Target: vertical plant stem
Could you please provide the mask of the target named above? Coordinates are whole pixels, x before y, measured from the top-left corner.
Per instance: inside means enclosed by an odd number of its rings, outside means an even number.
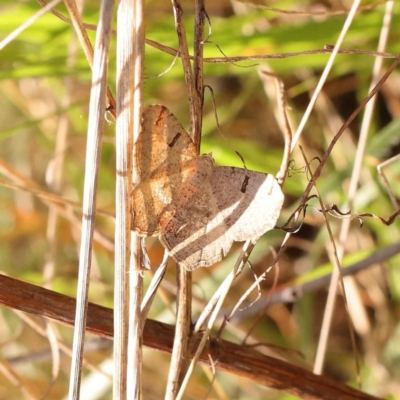
[[[128,383],[127,394],[127,399],[138,399],[142,398],[142,336],[145,317],[142,318],[141,306],[143,295],[143,278],[141,241],[137,234],[132,233],[131,238],[131,254],[129,278],[129,327],[128,350],[128,365],[126,378]],[[144,0],[133,0],[134,10],[134,23],[131,28],[133,33],[133,52],[132,56],[133,68],[133,79],[132,83],[133,89],[133,108],[132,112],[133,126],[133,137],[134,147],[138,139],[141,127],[141,123],[143,96],[144,66],[144,51],[145,37],[144,14]],[[135,163],[136,160],[132,160],[133,164],[133,183],[137,182],[137,167]]]
[[[204,2],[203,0],[196,1],[195,11],[196,13],[195,20],[194,77],[192,71],[184,24],[182,18],[183,12],[180,4],[178,0],[172,0],[173,7],[175,18],[175,24],[179,42],[179,49],[187,87],[190,113],[190,129],[191,137],[196,146],[198,153],[200,149],[202,120],[203,92],[203,70],[202,66],[203,60],[203,36],[205,15]],[[178,392],[180,384],[185,375],[188,363],[188,348],[190,335],[192,286],[191,273],[177,265],[177,319],[173,350],[165,398],[168,399],[174,399]]]
[[[114,316],[114,360],[115,364],[114,381],[114,399],[139,398],[141,390],[141,331],[140,306],[142,295],[142,287],[141,254],[138,236],[130,233],[132,180],[136,180],[135,167],[132,163],[133,143],[137,140],[140,128],[143,76],[144,32],[143,15],[143,2],[134,0],[121,0],[118,8],[117,65],[117,113],[116,136],[116,167],[117,171],[116,180],[116,230]]]
[[[113,0],[106,0],[102,2],[98,27],[96,35],[95,51],[93,65],[92,86],[90,100],[85,172],[81,242],[79,264],[79,274],[77,294],[77,302],[75,320],[75,326],[73,342],[73,355],[72,359],[69,392],[69,400],[78,399],[81,375],[82,358],[86,324],[89,279],[92,254],[92,244],[96,207],[96,192],[100,159],[102,137],[104,126],[104,114],[106,107],[108,50],[111,34],[111,27],[113,4]]]
[[[193,123],[191,133],[191,137],[196,147],[198,153],[200,153],[200,149],[202,129],[202,120],[204,96],[203,77],[203,47],[204,25],[206,14],[204,0],[196,0],[195,5],[194,48],[194,59],[193,63],[195,96],[196,104],[195,113],[193,117]]]
[[[188,363],[188,346],[190,335],[191,313],[191,272],[186,271],[184,268],[177,265],[177,298],[176,302],[177,312],[176,328],[167,385],[166,390],[165,399],[169,400],[173,400],[177,395],[182,378],[186,371]],[[193,80],[193,76],[190,61],[185,29],[182,18],[183,12],[178,0],[172,0],[173,7],[175,18],[175,25],[179,43],[179,47],[185,79],[188,91],[190,113],[191,127],[191,133],[195,125],[193,116],[195,111],[195,101],[196,95]]]
[[[329,291],[326,308],[322,325],[321,330],[314,367],[314,373],[320,374],[323,368],[328,338],[334,310],[338,284],[340,277],[340,272],[336,267],[333,271]],[[361,171],[361,165],[364,158],[365,148],[376,97],[372,97],[366,106],[362,124],[358,146],[348,193],[349,205],[351,209],[353,203],[354,197],[357,191],[359,179]],[[378,51],[383,52],[386,46],[393,7],[393,1],[389,1],[386,5],[386,10],[384,18],[383,25],[378,46]],[[350,219],[343,219],[339,236],[339,240],[337,252],[337,258],[341,264],[344,254],[344,248],[350,226]],[[377,57],[374,64],[372,80],[370,86],[370,92],[375,88],[379,79],[379,75],[383,61],[382,57]],[[344,281],[348,280],[353,278],[349,277]]]
[[[172,2],[175,19],[175,25],[179,43],[179,51],[182,63],[183,70],[188,93],[190,116],[190,128],[191,136],[194,131],[196,126],[196,119],[199,111],[198,98],[194,82],[189,53],[186,35],[186,32],[182,16],[183,16],[183,11],[181,6],[179,0],[171,0]]]

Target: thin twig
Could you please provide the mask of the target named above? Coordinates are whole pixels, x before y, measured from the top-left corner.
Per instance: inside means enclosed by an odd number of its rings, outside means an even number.
[[[183,267],[177,264],[177,319],[173,350],[167,384],[165,399],[171,400],[175,398],[186,370],[188,362],[188,348],[190,335],[191,313],[192,281],[192,274]],[[175,27],[179,43],[179,53],[182,61],[182,65],[188,94],[190,117],[190,132],[193,141],[196,137],[195,128],[201,125],[201,118],[198,95],[194,81],[187,42],[186,32],[182,16],[183,12],[179,0],[172,0],[173,9],[175,20]]]
[[[116,340],[114,347],[114,360],[115,364],[114,381],[114,397],[119,399],[132,398],[140,398],[141,386],[141,335],[143,322],[141,316],[140,306],[142,299],[142,287],[141,254],[139,238],[130,231],[132,181],[137,181],[135,161],[132,157],[133,151],[133,144],[138,139],[141,119],[144,56],[143,51],[144,26],[143,21],[143,3],[139,1],[124,0],[119,3],[117,18],[121,34],[117,36],[117,99],[116,144],[116,215],[115,288],[114,294],[115,312],[114,316]]]

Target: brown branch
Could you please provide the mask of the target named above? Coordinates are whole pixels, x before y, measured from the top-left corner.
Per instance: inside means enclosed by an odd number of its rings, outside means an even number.
[[[306,369],[295,366],[288,363],[262,354],[251,348],[226,341],[211,339],[208,348],[202,353],[201,362],[209,366],[211,358],[217,369],[250,379],[259,384],[288,392],[306,399],[351,400],[358,399],[372,400],[377,398],[349,387],[330,378],[316,375]],[[68,326],[73,327],[75,307],[75,299],[7,276],[0,275],[0,305],[47,318]],[[147,319],[144,330],[144,345],[171,354],[175,327],[170,325]],[[98,336],[109,338],[113,338],[113,310],[89,302],[87,318],[87,331]]]

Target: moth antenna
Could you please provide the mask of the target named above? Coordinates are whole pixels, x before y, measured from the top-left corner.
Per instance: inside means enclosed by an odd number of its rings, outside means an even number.
[[[214,114],[217,126],[217,129],[219,133],[224,140],[226,144],[230,149],[236,153],[241,160],[243,164],[244,169],[248,170],[247,169],[244,159],[240,153],[230,145],[230,144],[226,137],[221,130],[218,118],[216,107],[215,98],[213,90],[209,85],[204,85],[205,89],[206,87],[210,90],[213,106]]]

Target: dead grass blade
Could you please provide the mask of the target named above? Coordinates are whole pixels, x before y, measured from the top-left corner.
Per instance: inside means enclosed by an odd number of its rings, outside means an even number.
[[[104,114],[106,107],[108,47],[111,35],[111,27],[113,4],[111,0],[102,2],[100,21],[96,36],[95,53],[93,63],[93,71],[91,95],[90,100],[85,174],[83,207],[82,230],[79,264],[79,273],[77,293],[77,302],[73,343],[73,353],[71,369],[69,395],[69,399],[78,399],[80,386],[82,362],[88,299],[88,291],[92,253],[92,244],[96,211],[96,193],[103,131],[104,127]]]

